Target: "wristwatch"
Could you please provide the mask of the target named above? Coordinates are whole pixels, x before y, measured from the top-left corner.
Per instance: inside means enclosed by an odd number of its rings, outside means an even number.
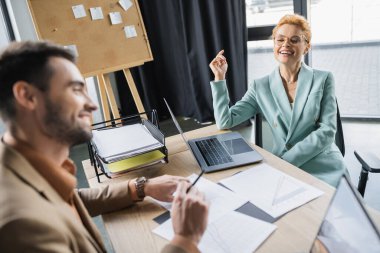
[[[135,185],[137,196],[141,202],[144,198],[145,196],[145,192],[144,189],[145,185],[148,181],[149,180],[145,177],[140,177],[136,179],[135,184]]]

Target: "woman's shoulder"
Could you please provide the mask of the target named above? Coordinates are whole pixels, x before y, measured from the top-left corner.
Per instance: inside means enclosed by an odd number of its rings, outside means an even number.
[[[253,79],[249,84],[249,88],[254,89],[256,90],[265,88],[265,87],[269,86],[269,75],[267,75],[262,77]]]
[[[269,83],[269,75],[264,76],[259,78],[254,79],[253,82],[255,82],[257,84],[264,84]]]
[[[275,75],[275,71],[277,70],[273,70],[272,72],[264,76],[259,77],[254,79],[251,83],[253,84],[254,83],[257,85],[268,85],[270,81],[270,79]]]
[[[259,93],[264,92],[269,92],[270,90],[270,83],[273,82],[274,79],[276,79],[276,70],[278,73],[278,68],[275,68],[272,72],[264,76],[257,78],[256,78],[250,82],[249,88],[252,90],[252,89]]]
[[[315,76],[319,76],[323,77],[327,76],[332,75],[331,71],[325,70],[314,68],[311,67],[305,64],[303,66],[308,69],[312,71],[313,72]]]

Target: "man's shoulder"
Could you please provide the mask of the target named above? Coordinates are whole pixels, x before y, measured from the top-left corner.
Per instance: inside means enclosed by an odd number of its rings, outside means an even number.
[[[28,205],[29,209],[21,211],[14,209],[15,213],[6,212],[6,216],[1,218],[0,223],[0,251],[9,252],[80,252],[78,251],[72,251],[72,247],[77,248],[91,248],[90,243],[84,236],[84,231],[73,229],[74,225],[67,225],[71,223],[66,221],[61,216],[50,212],[52,210],[39,210]],[[1,212],[8,211],[11,209],[6,210],[1,207]]]
[[[41,193],[25,182],[10,170],[5,167],[4,165],[0,165],[1,176],[0,183],[0,227],[7,219],[11,219],[17,217],[30,217],[35,216],[36,219],[39,219],[46,212],[48,212],[48,205],[47,200],[43,198],[43,193]]]
[[[0,227],[11,220],[20,219],[33,219],[37,222],[52,222],[48,219],[54,220],[59,212],[59,210],[45,197],[43,192],[40,192],[28,183],[24,181],[4,165],[0,165],[1,176],[0,183]]]
[[[50,245],[62,245],[65,247],[75,240],[76,235],[81,231],[75,228],[75,224],[64,213],[63,207],[52,203],[43,196],[43,192],[38,192],[29,185],[21,180],[12,171],[1,168],[3,178],[0,181],[0,249],[6,249],[5,252],[27,252],[33,248],[37,247],[36,252],[44,252],[41,248],[43,244]]]
[[[55,202],[50,200],[44,196],[44,192],[40,192],[19,178],[10,170],[5,170],[1,168],[4,178],[0,179],[0,252],[41,252],[94,252],[94,247],[86,230],[74,214],[68,205],[63,202]],[[8,182],[3,184],[6,180]]]

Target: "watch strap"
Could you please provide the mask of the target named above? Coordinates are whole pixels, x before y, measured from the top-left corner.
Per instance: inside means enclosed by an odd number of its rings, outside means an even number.
[[[136,179],[135,184],[135,185],[137,196],[141,202],[145,197],[145,183],[149,180],[144,177],[140,177]]]

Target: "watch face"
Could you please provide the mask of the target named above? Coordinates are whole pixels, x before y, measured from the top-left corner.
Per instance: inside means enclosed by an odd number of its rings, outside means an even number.
[[[144,177],[141,177],[136,180],[135,185],[137,193],[138,198],[142,199],[141,200],[145,197],[145,193],[144,188],[145,184],[147,181],[148,180]]]
[[[145,177],[140,177],[135,181],[138,183],[145,183],[147,181]]]

